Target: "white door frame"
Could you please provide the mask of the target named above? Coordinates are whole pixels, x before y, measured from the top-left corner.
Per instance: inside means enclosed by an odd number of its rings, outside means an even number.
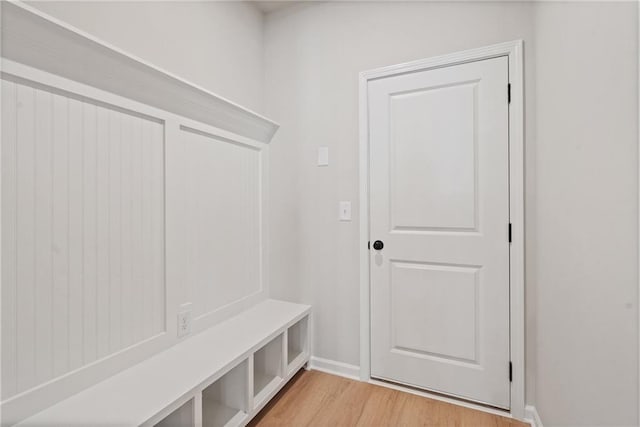
[[[359,161],[360,173],[360,232],[359,236],[360,248],[360,377],[362,381],[371,381],[370,356],[370,272],[368,243],[370,239],[369,232],[369,148],[368,121],[368,82],[374,79],[504,56],[508,56],[509,72],[509,83],[511,87],[511,102],[509,108],[509,133],[510,217],[512,225],[512,243],[510,249],[510,352],[513,369],[513,376],[511,386],[511,415],[518,419],[524,419],[525,395],[525,321],[524,288],[524,121],[523,40],[518,40],[471,50],[361,72],[359,78],[359,109],[360,157]]]

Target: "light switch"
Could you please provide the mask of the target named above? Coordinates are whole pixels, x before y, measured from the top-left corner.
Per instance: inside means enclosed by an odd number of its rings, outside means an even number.
[[[328,153],[328,147],[324,146],[318,148],[318,154],[317,165],[320,166],[328,166],[329,162]]]
[[[339,205],[339,217],[340,221],[351,221],[351,202],[349,201],[341,201]]]

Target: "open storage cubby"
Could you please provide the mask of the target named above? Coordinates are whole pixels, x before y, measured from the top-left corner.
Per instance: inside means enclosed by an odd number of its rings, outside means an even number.
[[[241,425],[249,411],[248,404],[248,361],[245,360],[224,375],[212,384],[204,389],[202,394],[203,418],[203,427],[228,427]]]
[[[154,427],[192,427],[195,425],[194,414],[194,403],[193,399],[191,399],[185,403],[177,409],[172,412],[158,423]]]
[[[308,354],[308,317],[305,317],[295,323],[287,329],[287,365],[289,370],[295,369],[298,361],[304,359]]]
[[[253,359],[254,368],[253,373],[254,397],[256,404],[260,404],[272,390],[276,388],[284,375],[282,371],[283,359],[283,333],[275,338],[260,349],[255,352]]]

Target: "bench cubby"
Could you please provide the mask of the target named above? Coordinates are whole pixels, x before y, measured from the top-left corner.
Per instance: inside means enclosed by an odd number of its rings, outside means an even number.
[[[202,423],[204,427],[224,427],[237,426],[242,424],[250,410],[248,395],[248,360],[244,360],[212,384],[204,389],[202,393]]]
[[[308,317],[304,317],[287,329],[287,368],[288,372],[293,371],[300,361],[306,359],[309,353],[308,334]]]
[[[283,367],[283,361],[285,356],[283,353],[283,334],[282,333],[254,353],[253,360],[253,378],[254,400],[259,405],[277,386],[285,375]]]

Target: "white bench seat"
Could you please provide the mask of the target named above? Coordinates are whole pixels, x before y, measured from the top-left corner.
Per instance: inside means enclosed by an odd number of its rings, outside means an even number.
[[[194,425],[202,425],[202,391],[232,369],[246,361],[247,371],[247,409],[231,419],[230,425],[242,425],[249,421],[266,403],[309,359],[306,329],[310,306],[274,300],[266,300],[232,318],[208,329],[47,409],[21,422],[19,426],[56,425],[60,426],[83,425],[127,426],[154,425],[189,400],[194,399]],[[253,382],[253,364],[254,354],[266,346],[276,348],[275,339],[282,352],[282,369],[259,394],[254,397]],[[300,322],[304,322],[304,343],[298,346],[301,350],[293,361],[288,354],[291,350],[287,345],[288,327],[297,330]]]

